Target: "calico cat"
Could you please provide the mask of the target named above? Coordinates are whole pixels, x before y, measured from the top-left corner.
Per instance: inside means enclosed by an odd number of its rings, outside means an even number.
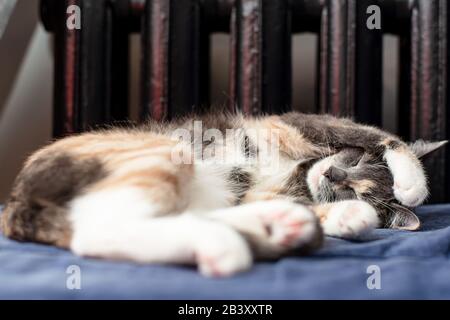
[[[377,227],[384,227],[414,230],[420,226],[419,220],[408,208],[420,205],[428,195],[426,177],[419,158],[443,145],[446,141],[432,143],[421,141],[408,145],[395,136],[375,128],[354,123],[350,120],[324,115],[310,115],[293,112],[278,116],[244,117],[238,114],[207,115],[180,119],[161,124],[151,122],[141,127],[100,130],[67,137],[42,148],[29,157],[17,178],[1,219],[1,229],[6,236],[21,241],[35,241],[69,249],[78,255],[132,261],[140,263],[165,263],[196,264],[202,274],[209,276],[226,276],[251,267],[254,259],[273,259],[289,253],[307,253],[320,247],[324,235],[348,238],[355,238]]]

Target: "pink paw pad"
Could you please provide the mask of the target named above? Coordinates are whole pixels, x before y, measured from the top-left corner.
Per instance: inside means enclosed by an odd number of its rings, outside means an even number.
[[[271,213],[263,216],[262,219],[266,229],[267,235],[270,239],[271,242],[279,246],[290,248],[295,247],[302,243],[305,237],[309,237],[309,235],[305,235],[304,230],[307,225],[315,223],[311,215],[308,210],[295,210],[294,208],[291,210]]]

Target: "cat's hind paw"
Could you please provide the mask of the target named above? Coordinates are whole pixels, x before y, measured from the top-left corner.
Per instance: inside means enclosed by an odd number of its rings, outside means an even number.
[[[195,252],[195,259],[201,274],[208,277],[223,277],[230,276],[236,273],[249,269],[252,265],[253,258],[249,247],[244,238],[236,232],[226,226],[215,226],[209,230],[209,234],[204,236],[201,241],[197,244]]]

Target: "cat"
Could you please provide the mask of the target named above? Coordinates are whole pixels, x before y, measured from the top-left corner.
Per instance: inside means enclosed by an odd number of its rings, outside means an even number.
[[[138,263],[169,263],[197,265],[200,272],[207,276],[226,276],[249,269],[255,259],[275,259],[287,254],[305,254],[320,247],[325,235],[354,239],[378,227],[412,230],[419,228],[420,220],[408,209],[420,205],[428,195],[427,182],[420,158],[444,145],[447,141],[406,143],[395,136],[374,127],[358,124],[347,118],[291,112],[281,115],[247,117],[237,114],[211,114],[183,118],[161,123],[150,121],[143,126],[99,130],[70,136],[51,143],[29,156],[17,178],[1,218],[1,229],[5,236],[21,241],[34,241],[69,249],[81,256],[126,260]]]

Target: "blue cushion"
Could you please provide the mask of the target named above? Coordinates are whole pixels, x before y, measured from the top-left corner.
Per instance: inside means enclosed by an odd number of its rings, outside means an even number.
[[[138,265],[129,263],[80,258],[67,251],[44,245],[15,242],[0,236],[0,298],[63,299],[117,298],[140,299],[311,299],[316,298],[335,299],[445,298],[450,299],[450,205],[433,205],[419,208],[417,212],[423,222],[422,231],[414,232],[380,229],[357,241],[327,238],[323,249],[309,257],[288,257],[275,262],[259,262],[251,271],[226,279],[207,279],[199,275],[194,268],[175,266]],[[67,290],[66,283],[69,276],[66,271],[70,265],[79,265],[81,272],[81,290]],[[369,289],[366,282],[370,275],[366,269],[373,264],[380,268],[381,289]]]

